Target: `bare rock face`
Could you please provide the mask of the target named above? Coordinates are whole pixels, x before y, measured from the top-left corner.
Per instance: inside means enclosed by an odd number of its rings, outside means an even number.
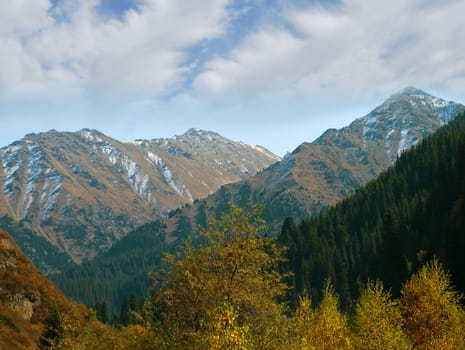
[[[39,307],[41,301],[40,294],[32,292],[28,293],[25,292],[13,294],[8,296],[7,300],[5,300],[5,304],[10,308],[19,312],[23,319],[30,321],[33,315],[35,308]]]
[[[11,240],[6,238],[0,237],[0,272],[4,271],[8,271],[12,273],[16,273],[16,258],[15,249],[14,245]],[[0,288],[1,291],[1,285]]]
[[[85,129],[75,133],[50,131],[46,133],[27,135],[22,139],[0,150],[0,215],[5,214],[41,235],[77,262],[94,256],[99,252],[110,247],[112,243],[140,224],[165,216],[173,209],[207,196],[215,191],[222,185],[248,178],[281,158],[261,147],[254,147],[229,140],[216,133],[195,129],[188,130],[185,134],[167,139],[139,140],[129,143],[122,143],[94,130]],[[34,254],[32,250],[27,254]]]

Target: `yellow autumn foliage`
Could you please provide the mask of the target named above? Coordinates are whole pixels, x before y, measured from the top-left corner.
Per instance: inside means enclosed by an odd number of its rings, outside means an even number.
[[[381,282],[377,282],[369,281],[356,306],[354,324],[354,347],[358,349],[375,350],[385,350],[410,349],[411,345],[406,336],[402,328],[402,316],[397,301],[393,301],[389,292],[385,291]]]
[[[465,312],[460,303],[461,296],[452,288],[450,277],[439,264],[437,260],[428,263],[403,286],[401,293],[400,303],[403,319],[403,326],[407,334],[414,344],[415,349],[463,349],[465,345]]]

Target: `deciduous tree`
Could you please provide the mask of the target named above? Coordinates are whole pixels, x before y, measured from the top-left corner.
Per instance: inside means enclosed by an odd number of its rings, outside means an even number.
[[[404,285],[401,292],[400,304],[403,316],[405,330],[417,349],[460,349],[465,347],[465,330],[464,326],[465,318],[464,310],[460,303],[461,296],[452,288],[450,277],[436,260],[429,262]]]
[[[187,242],[180,256],[169,255],[165,258],[168,265],[162,284],[158,288],[154,301],[156,312],[161,313],[164,325],[169,325],[178,338],[192,343],[192,337],[198,338],[207,333],[211,324],[212,313],[225,303],[234,309],[237,314],[235,321],[238,327],[247,326],[254,338],[254,346],[261,348],[273,348],[278,344],[281,331],[280,327],[284,306],[280,304],[278,299],[283,297],[286,289],[282,275],[277,272],[277,266],[282,261],[281,252],[270,238],[266,237],[266,228],[257,208],[246,210],[231,205],[230,211],[222,215],[219,220],[211,219],[206,230],[201,231],[205,245],[198,248]]]

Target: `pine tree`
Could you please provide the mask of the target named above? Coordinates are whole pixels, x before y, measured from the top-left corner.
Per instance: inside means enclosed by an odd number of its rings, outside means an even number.
[[[120,322],[121,324],[126,326],[130,324],[131,322],[132,317],[131,316],[131,311],[129,299],[128,299],[126,295],[123,299],[122,306],[121,304],[120,318]]]
[[[39,341],[39,349],[43,350],[47,350],[56,349],[64,339],[65,335],[65,325],[64,318],[61,312],[57,308],[53,308],[49,317],[45,321],[45,327]]]
[[[389,210],[385,216],[383,224],[383,262],[384,282],[388,287],[392,289],[394,295],[398,294],[400,290],[402,282],[406,279],[407,275],[406,264],[403,254],[402,244],[400,236],[400,232],[398,216],[393,211]]]

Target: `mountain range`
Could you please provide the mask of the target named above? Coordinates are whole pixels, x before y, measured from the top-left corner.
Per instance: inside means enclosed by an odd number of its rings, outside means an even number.
[[[30,134],[6,147],[0,149],[0,212],[42,236],[77,262],[94,257],[97,253],[107,249],[130,230],[144,223],[167,215],[171,210],[213,193],[222,185],[244,179],[281,159],[263,147],[254,147],[227,139],[215,133],[192,128],[184,134],[167,139],[139,140],[129,143],[122,143],[95,130],[85,129],[75,133],[51,131],[38,134]]]
[[[17,222],[43,238],[42,247],[49,243],[65,253],[75,262],[79,263],[109,249],[117,241],[141,224],[161,219],[165,222],[167,241],[189,235],[199,225],[204,225],[212,213],[219,215],[227,208],[230,201],[243,205],[248,202],[261,204],[264,208],[263,214],[272,232],[277,234],[286,216],[301,219],[317,213],[340,200],[388,168],[402,152],[417,144],[422,138],[432,133],[458,113],[465,110],[463,105],[438,98],[413,87],[408,87],[392,96],[374,110],[341,129],[330,129],[311,143],[305,142],[283,159],[261,147],[254,147],[229,140],[213,132],[191,129],[182,135],[167,139],[139,140],[129,143],[120,142],[94,130],[85,129],[75,133],[51,131],[39,134],[30,134],[0,150],[0,213],[8,216],[8,222]],[[32,259],[41,254],[48,273],[57,269],[46,264],[47,256],[30,245],[25,250]]]
[[[198,226],[207,227],[209,215],[218,217],[229,208],[230,200],[241,206],[249,204],[263,206],[263,216],[273,235],[280,233],[285,218],[293,217],[297,222],[321,211],[349,194],[390,167],[399,155],[452,119],[455,113],[465,110],[464,106],[434,97],[418,89],[408,88],[391,97],[379,107],[340,130],[329,130],[312,143],[304,143],[288,156],[246,180],[222,186],[219,190],[205,199],[200,200],[171,212],[168,218],[147,224],[131,232],[117,243],[106,253],[89,262],[67,269],[63,273],[52,276],[53,280],[69,295],[90,305],[106,299],[113,311],[118,310],[124,297],[132,294],[143,295],[151,282],[147,273],[159,270],[164,251],[172,251],[187,237],[195,233]]]
[[[435,131],[465,109],[463,105],[438,98],[414,87],[408,87],[390,97],[382,104],[366,115],[353,121],[350,125],[340,129],[329,129],[311,143],[304,142],[288,156],[254,176],[239,182],[223,186],[220,190],[194,206],[186,209],[181,214],[193,220],[192,227],[196,226],[196,214],[201,206],[214,210],[225,206],[227,201],[232,200],[240,204],[249,201],[262,204],[264,208],[264,217],[274,233],[278,232],[285,218],[290,217],[302,219],[320,212],[324,208],[334,204],[374,178],[393,164],[400,154],[418,143],[421,139]]]
[[[142,313],[136,295],[125,299],[120,315],[109,318],[108,305],[105,299],[95,305],[95,311],[71,302],[36,270],[7,233],[0,231],[0,348],[38,349],[53,348],[112,349],[185,348],[219,331],[213,342],[200,343],[198,348],[213,347],[226,348],[246,336],[224,337],[224,322],[218,327],[194,328],[184,320],[193,316],[210,322],[210,312],[201,312],[213,302],[223,303],[225,290],[230,292],[232,303],[245,295],[251,306],[237,310],[251,310],[260,315],[247,322],[256,322],[259,328],[276,328],[267,341],[271,348],[301,348],[303,344],[316,344],[317,348],[329,347],[384,348],[389,341],[392,348],[462,348],[465,342],[463,322],[465,311],[460,301],[464,288],[465,178],[465,113],[461,113],[445,126],[399,157],[392,166],[375,179],[320,215],[295,224],[291,218],[286,219],[277,240],[270,240],[267,236],[257,235],[255,209],[249,212],[234,208],[237,217],[224,215],[222,225],[216,226],[213,220],[210,233],[224,239],[224,245],[212,239],[212,245],[196,248],[191,244],[171,262],[179,270],[160,280],[163,289],[145,302]],[[100,277],[112,271],[127,273],[128,265],[123,263],[127,246],[122,244],[132,236],[140,239],[132,248],[138,250],[136,257],[153,260],[145,249],[159,243],[158,256],[166,241],[164,236],[152,237],[151,232],[163,230],[163,222],[142,225],[109,249],[123,255],[108,267],[100,266]],[[288,247],[285,253],[288,257],[279,268],[273,264],[261,264],[275,275],[266,289],[256,279],[261,270],[256,264],[277,251],[273,245]],[[262,299],[269,298],[268,289],[282,284],[281,276],[289,284],[294,295],[284,296],[280,304],[273,299],[276,312],[261,314]],[[97,277],[87,274],[83,284],[93,283],[101,290],[106,288]],[[251,254],[262,238],[273,244],[262,249],[260,254]],[[229,311],[214,317],[213,321],[235,318],[237,314]],[[258,333],[253,333],[247,346],[261,349],[263,342],[254,342]],[[136,259],[129,259],[140,273],[146,266]],[[251,237],[250,242],[230,238],[236,234]],[[119,327],[108,327],[96,321],[96,317],[105,322],[111,321]],[[174,298],[181,307],[172,312]],[[232,267],[238,267],[243,278],[237,279],[237,269]],[[79,282],[78,276],[73,274],[74,282]],[[367,334],[375,335],[366,342]],[[258,300],[256,290],[263,293]],[[218,346],[218,340],[227,339]],[[295,273],[283,275],[287,270]],[[317,301],[315,310],[311,305]]]

